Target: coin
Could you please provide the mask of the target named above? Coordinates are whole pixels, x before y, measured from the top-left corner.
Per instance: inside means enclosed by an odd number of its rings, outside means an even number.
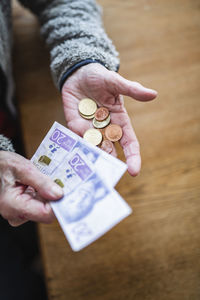
[[[86,119],[93,119],[95,115],[95,114],[90,115],[86,116],[88,115],[84,115],[79,112],[79,113],[81,116],[82,117]]]
[[[122,129],[119,125],[115,124],[111,124],[107,127],[106,127],[105,131],[105,135],[107,139],[113,142],[115,142],[121,139],[122,135]]]
[[[109,114],[109,110],[105,107],[100,107],[96,110],[95,114],[95,118],[96,120],[101,122],[102,121],[103,121],[108,118]]]
[[[97,105],[96,102],[91,99],[87,98],[83,99],[79,102],[79,103],[78,107],[79,111],[82,115],[89,116],[90,116],[95,113],[97,109]]]
[[[113,150],[113,143],[112,142],[108,140],[104,140],[101,145],[101,149],[107,152],[107,153],[111,153]]]
[[[94,128],[91,128],[89,129],[84,133],[83,138],[87,141],[91,143],[95,146],[99,145],[101,143],[102,139],[102,135],[100,131]]]
[[[105,118],[105,120],[101,122],[97,121],[94,117],[93,121],[93,125],[94,127],[99,129],[102,128],[106,127],[110,122],[110,115],[109,114],[106,120]]]

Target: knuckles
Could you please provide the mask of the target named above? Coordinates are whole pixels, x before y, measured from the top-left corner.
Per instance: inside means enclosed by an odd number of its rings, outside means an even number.
[[[49,204],[46,205],[38,200],[32,198],[24,194],[17,194],[15,189],[9,188],[0,191],[0,213],[4,219],[8,221],[11,226],[18,226],[30,220],[50,224],[54,219],[54,215],[51,208]],[[34,201],[38,201],[42,204],[38,206],[38,203],[34,203]]]
[[[28,221],[14,220],[8,220],[8,223],[13,227],[17,227],[27,222]]]
[[[54,221],[54,217],[52,216],[48,216],[48,218],[47,218],[42,222],[46,224],[50,224]]]
[[[8,220],[12,220],[15,216],[10,210],[10,209],[5,210],[7,209],[2,209],[1,212],[1,216],[8,221]]]
[[[14,167],[15,172],[16,176],[17,177],[21,177],[17,179],[21,180],[23,183],[24,179],[26,181],[27,176],[31,176],[33,175],[35,171],[34,167],[31,162],[25,159],[24,158],[23,164],[21,163],[16,163]]]
[[[48,224],[52,223],[54,219],[55,218],[53,213],[51,209],[50,207],[50,209],[46,210],[48,209],[43,209],[43,211],[41,213],[41,222]]]
[[[33,166],[31,162],[27,159],[15,153],[11,152],[4,151],[0,151],[0,172],[3,175],[9,171],[9,172],[13,174],[11,175],[17,179],[21,179],[17,177],[22,177],[19,175],[24,174],[24,178],[29,172],[33,172]]]

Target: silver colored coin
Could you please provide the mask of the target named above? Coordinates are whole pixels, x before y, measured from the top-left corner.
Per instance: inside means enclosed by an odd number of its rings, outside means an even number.
[[[111,119],[110,118],[110,114],[105,120],[100,122],[101,121],[97,121],[94,117],[93,122],[93,126],[96,128],[100,129],[105,127],[109,124]]]

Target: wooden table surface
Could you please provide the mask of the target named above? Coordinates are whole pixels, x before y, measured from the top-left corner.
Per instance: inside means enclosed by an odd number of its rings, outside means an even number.
[[[78,253],[72,252],[56,220],[52,225],[39,225],[40,239],[47,285],[50,299],[63,300],[173,300],[200,300],[200,171],[199,167],[200,157],[200,107],[199,103],[200,85],[200,1],[196,0],[149,0],[134,1],[130,0],[101,0],[104,10],[104,20],[107,31],[120,52],[121,60],[120,73],[127,78],[138,81],[147,86],[158,90],[159,94],[158,99],[150,103],[141,103],[126,97],[125,102],[131,119],[140,141],[143,165],[140,175],[134,179],[126,173],[116,188],[133,210],[133,214],[127,218],[93,244]],[[14,22],[15,42],[14,60],[17,94],[27,155],[30,158],[55,120],[65,125],[60,95],[53,86],[48,66],[48,53],[39,35],[38,26],[33,16],[15,4]],[[119,148],[119,157],[123,159],[122,152]]]

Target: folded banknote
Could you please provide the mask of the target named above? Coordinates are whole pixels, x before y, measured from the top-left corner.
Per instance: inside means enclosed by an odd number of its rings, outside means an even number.
[[[131,209],[118,193],[113,188],[127,169],[126,164],[98,148],[91,145],[82,138],[60,124],[55,122],[47,134],[31,160],[40,171],[49,176],[63,188],[64,192],[64,196],[61,200],[51,203],[52,208],[73,250],[77,252],[98,238],[131,213]]]
[[[88,161],[92,162],[93,165],[100,175],[102,175],[107,184],[111,186],[115,186],[118,181],[125,172],[127,168],[126,164],[107,153],[99,148],[92,145],[87,142],[82,138],[76,134],[60,124],[55,122],[45,137],[37,150],[33,156],[31,160],[40,170],[43,173],[50,176],[54,171],[60,164],[64,158],[68,156],[71,151],[75,148],[81,149],[87,157]]]

